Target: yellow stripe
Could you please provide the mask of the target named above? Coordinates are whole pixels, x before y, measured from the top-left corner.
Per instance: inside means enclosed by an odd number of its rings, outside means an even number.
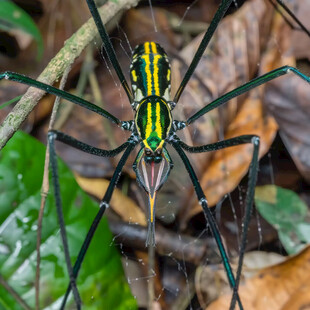
[[[159,83],[159,78],[158,73],[159,69],[158,66],[158,62],[159,60],[162,56],[158,54],[159,55],[154,55],[154,64],[153,62],[154,68],[154,83],[155,95],[160,96]],[[151,43],[152,53],[155,54],[157,54],[158,53],[156,43],[152,42]]]
[[[160,113],[161,111],[160,104],[158,101],[156,104],[156,131],[159,138],[162,139],[162,129],[160,119]]]
[[[153,42],[151,42],[152,53],[155,54],[157,54],[157,48],[155,43]]]
[[[132,75],[133,81],[136,82],[137,81],[137,77],[135,69],[134,71],[133,69],[131,73]]]
[[[153,197],[149,194],[150,210],[150,221],[153,222],[154,220],[154,214],[155,204],[155,200],[156,192],[155,192]]]
[[[169,68],[167,71],[167,81],[170,81],[170,77],[171,71]]]
[[[166,140],[161,140],[161,141],[156,150],[161,149],[162,149],[163,145],[165,141]]]
[[[150,69],[150,56],[148,55],[144,55],[143,54],[142,59],[144,59],[146,64],[145,69],[145,70],[147,77],[147,96],[153,95],[152,94],[152,75]]]
[[[142,56],[142,59],[144,59],[146,64],[145,69],[145,70],[147,77],[147,96],[153,95],[152,94],[152,75],[150,69],[150,58],[149,54],[151,53],[150,48],[150,42],[145,42],[144,45],[145,55]]]
[[[160,96],[159,81],[159,77],[158,73],[159,71],[158,62],[161,57],[162,59],[162,56],[158,54],[157,48],[155,43],[153,42],[145,42],[144,45],[145,54],[142,57],[146,63],[145,70],[147,78],[147,96],[153,95],[152,94],[152,90],[153,86],[153,82],[154,84],[155,95]],[[154,59],[153,64],[154,68],[154,72],[152,76],[151,67],[150,54],[156,54],[152,56],[155,58]]]
[[[145,42],[144,45],[145,54],[150,54],[150,43],[149,42]]]
[[[146,139],[144,139],[143,142],[144,146],[147,148],[151,149],[151,148],[148,143]]]
[[[151,102],[148,102],[147,111],[147,122],[145,134],[146,139],[151,135],[152,131],[152,113]]]
[[[160,96],[159,83],[159,77],[158,73],[159,69],[158,66],[158,62],[161,57],[160,55],[154,55],[154,64],[153,62],[154,68],[154,83],[155,95]]]

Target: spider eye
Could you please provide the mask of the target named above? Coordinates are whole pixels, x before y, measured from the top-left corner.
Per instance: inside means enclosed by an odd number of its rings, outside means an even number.
[[[162,152],[162,149],[157,149],[155,153],[156,156],[161,156]]]
[[[147,156],[151,156],[152,155],[152,151],[149,149],[145,149],[145,155]]]

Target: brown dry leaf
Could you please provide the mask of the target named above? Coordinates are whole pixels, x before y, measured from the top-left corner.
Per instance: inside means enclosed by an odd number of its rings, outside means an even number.
[[[37,47],[34,42],[20,51],[16,57],[7,57],[0,53],[0,70],[2,71],[9,70],[19,72],[35,77],[41,72],[53,56],[62,48],[64,43],[90,16],[90,14],[85,0],[66,1],[52,0],[28,0],[26,1],[17,1],[20,6],[27,10],[28,14],[34,19],[41,33],[44,43],[44,55],[40,61],[36,60]]]
[[[231,291],[225,270],[223,265],[204,265],[198,267],[195,272],[195,289],[201,308],[204,309],[210,304],[221,296],[226,294],[229,295]],[[243,283],[244,279],[248,279],[256,275],[261,269],[279,264],[286,260],[286,257],[273,252],[254,251],[245,253],[242,274],[241,283]],[[237,257],[231,260],[231,265],[234,272],[236,272],[238,261]],[[208,285],[213,282],[212,286]]]
[[[292,42],[292,46],[294,55],[297,59],[301,59],[308,58],[309,61],[310,59],[310,39],[306,36],[304,32],[299,30],[297,30],[293,32]],[[289,7],[294,9],[294,13],[297,17],[309,31],[310,27],[310,21],[309,16],[310,4],[309,0],[299,0],[297,4],[297,5],[293,3],[288,3],[286,4],[290,6]],[[299,26],[296,27],[299,28]]]
[[[300,80],[297,76],[291,76],[294,74],[290,74],[279,81],[275,81],[267,86],[266,99],[268,102],[268,109],[278,123],[281,137],[286,147],[293,159],[298,169],[308,182],[310,182],[310,100],[309,83]],[[286,86],[286,91],[284,91],[283,85]]]
[[[206,168],[200,182],[208,200],[210,206],[214,206],[225,194],[232,191],[239,183],[243,176],[247,173],[252,156],[252,145],[244,145],[242,146],[234,147],[215,152],[214,156]],[[264,108],[265,85],[248,92],[248,96],[242,103],[243,105],[229,125],[225,132],[225,139],[246,134],[254,134],[260,136],[261,140],[260,153],[261,158],[269,149],[275,136],[277,129],[276,123],[271,116],[267,115]],[[294,58],[286,56],[284,52],[288,50],[290,42],[289,30],[282,17],[278,14],[273,18],[272,38],[267,44],[267,50],[260,61],[260,66],[259,75],[260,75],[284,65],[295,65]],[[195,202],[195,206],[189,205],[184,213],[183,222],[187,221],[193,216],[201,212],[201,206]],[[240,33],[240,26],[235,25],[238,21],[238,14],[249,14],[246,7],[242,12],[243,7],[232,17],[231,21],[224,21],[232,23],[231,28],[238,28],[238,33]],[[286,84],[281,84],[283,90]],[[248,4],[255,4],[255,1]]]
[[[215,205],[225,194],[233,190],[239,183],[242,177],[247,173],[253,152],[253,147],[250,143],[245,145],[224,149],[216,152],[210,164],[202,178],[200,183],[211,206]],[[247,134],[254,134],[261,137],[259,157],[262,157],[268,150],[274,138],[277,128],[275,121],[270,117],[264,115],[259,89],[250,95],[245,101],[243,106],[238,114],[228,128],[225,137],[226,139]],[[190,217],[201,211],[201,207],[198,203],[189,213]]]
[[[126,34],[129,40],[132,47],[147,41],[152,41],[159,42],[165,48],[166,52],[173,46],[175,45],[175,35],[172,31],[168,20],[167,15],[165,10],[154,7],[153,10],[154,17],[158,31],[155,31],[153,20],[151,14],[152,12],[148,6],[147,7],[138,9],[131,9],[125,14],[124,19],[124,26],[126,29]],[[143,32],[137,31],[137,29],[143,29]]]
[[[268,110],[278,123],[281,137],[285,145],[293,159],[300,173],[304,176],[306,180],[310,181],[310,99],[309,84],[292,73],[270,82],[266,87],[265,102]],[[310,58],[309,48],[310,44],[310,38],[302,32],[298,31],[294,31],[292,40],[294,45],[294,49],[298,50],[293,52],[302,57],[306,57]],[[310,30],[309,16],[310,12],[309,0],[307,6],[304,0],[300,0],[298,16]],[[309,67],[302,68],[299,71],[306,73],[309,77]],[[287,47],[291,49],[291,42],[287,42]],[[298,38],[298,44],[296,44]]]
[[[21,49],[15,57],[8,57],[4,53],[0,53],[0,71],[12,71],[24,74],[35,79],[40,74],[51,59],[63,46],[65,41],[86,21],[90,14],[85,0],[66,1],[52,0],[29,0],[25,1],[19,1],[18,5],[27,10],[28,14],[34,19],[41,33],[44,43],[44,54],[40,61],[36,60],[37,50],[37,46],[31,39],[31,43]],[[38,105],[33,113],[28,117],[23,125],[22,129],[29,132],[32,130],[36,123],[41,121],[52,107],[55,96],[47,96],[42,99],[46,103]],[[25,93],[28,86],[10,81],[1,81],[0,86],[0,102],[2,103],[14,98]],[[0,124],[14,106],[14,103],[0,111]],[[71,69],[71,73],[81,64],[78,59]],[[0,41],[3,41],[2,33],[0,33]],[[42,140],[46,142],[46,134]],[[79,12],[86,12],[82,14]]]
[[[310,247],[308,247],[297,255],[289,258],[285,261],[279,264],[263,269],[250,279],[246,280],[244,284],[240,286],[239,292],[244,308],[248,310],[293,310],[310,309]],[[224,295],[207,307],[208,310],[216,310],[229,309],[231,298],[231,293]]]
[[[126,222],[136,223],[143,226],[147,226],[147,223],[144,212],[129,198],[123,195],[119,189],[115,189],[112,197],[110,205],[117,214]],[[104,179],[92,179],[86,178],[76,175],[76,179],[78,183],[81,187],[83,189],[90,194],[98,198],[98,199],[102,199],[103,196],[109,184],[109,181]]]
[[[66,1],[52,0],[41,0],[44,10],[44,18],[41,19],[39,24],[45,43],[45,51],[46,49],[45,57],[52,57],[63,47],[63,43],[91,16],[87,4],[85,0]]]

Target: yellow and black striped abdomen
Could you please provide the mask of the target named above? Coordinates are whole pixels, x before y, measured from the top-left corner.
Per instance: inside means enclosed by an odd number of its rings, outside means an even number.
[[[170,66],[168,58],[165,52],[161,46],[154,42],[145,42],[145,43],[137,46],[134,51],[132,61],[130,68],[130,74],[133,92],[135,101],[140,102],[144,97],[155,95],[163,98],[168,102],[170,99]]]

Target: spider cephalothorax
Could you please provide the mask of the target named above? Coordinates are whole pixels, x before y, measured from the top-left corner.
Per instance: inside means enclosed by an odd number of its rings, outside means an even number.
[[[141,101],[138,106],[135,118],[135,123],[136,127],[145,149],[145,156],[147,161],[149,162],[153,160],[157,163],[159,162],[162,155],[162,148],[170,130],[172,121],[171,112],[169,108],[167,103],[161,98],[157,96],[149,96]]]

